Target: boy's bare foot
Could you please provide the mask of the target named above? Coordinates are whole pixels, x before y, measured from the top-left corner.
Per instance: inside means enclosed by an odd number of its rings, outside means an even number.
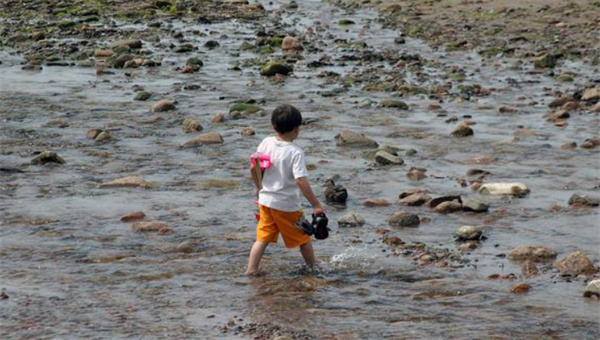
[[[266,273],[259,269],[260,270],[254,271],[246,271],[245,274],[246,275],[250,277],[256,277],[266,275],[264,274]]]

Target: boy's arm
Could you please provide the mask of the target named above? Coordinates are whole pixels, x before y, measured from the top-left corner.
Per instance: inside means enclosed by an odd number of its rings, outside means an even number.
[[[256,195],[258,198],[259,192],[262,188],[262,180],[263,174],[262,170],[259,165],[258,158],[256,158],[252,160],[252,161],[254,165],[250,168],[252,178],[256,188]]]
[[[314,211],[314,214],[317,215],[324,212],[324,211],[317,198],[314,194],[310,185],[306,177],[298,177],[295,181],[302,193],[312,206]]]

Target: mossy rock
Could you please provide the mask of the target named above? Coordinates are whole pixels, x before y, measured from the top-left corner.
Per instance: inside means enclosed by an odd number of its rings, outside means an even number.
[[[278,36],[274,36],[269,38],[268,38],[265,43],[265,44],[269,46],[274,47],[280,48],[282,46],[283,38],[284,37]]]
[[[553,55],[549,54],[544,54],[534,59],[534,66],[536,69],[553,68],[555,67],[557,62],[557,58]]]
[[[252,114],[262,110],[262,108],[256,105],[243,103],[236,103],[230,108],[229,113],[235,115],[235,113],[250,114]]]
[[[70,28],[76,26],[76,22],[72,21],[62,21],[58,23],[58,27],[61,28]]]
[[[186,61],[186,65],[199,67],[203,67],[204,66],[203,61],[199,58],[195,57],[191,57]]]
[[[260,49],[259,53],[262,55],[268,55],[274,53],[275,53],[275,49],[272,46],[268,45]]]
[[[261,69],[260,74],[264,76],[273,76],[276,74],[287,75],[292,72],[293,72],[293,68],[290,66],[284,63],[275,61],[270,61]]]
[[[341,25],[351,25],[355,24],[355,22],[349,19],[342,19],[338,21],[338,24]]]

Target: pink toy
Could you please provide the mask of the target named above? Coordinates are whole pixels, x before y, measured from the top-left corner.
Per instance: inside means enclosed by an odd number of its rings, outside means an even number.
[[[260,153],[255,153],[251,155],[251,160],[252,168],[254,168],[254,158],[258,158],[260,166],[260,169],[263,170],[269,169],[272,164],[271,161],[270,156]]]
[[[262,171],[270,168],[272,164],[269,156],[265,154],[257,153],[251,154],[251,168],[254,169],[256,175],[258,179],[258,189],[260,190],[262,187]],[[257,221],[260,220],[260,213],[255,213],[255,217]],[[253,199],[253,203],[258,206],[258,201]],[[256,162],[259,164],[260,170],[255,167]]]

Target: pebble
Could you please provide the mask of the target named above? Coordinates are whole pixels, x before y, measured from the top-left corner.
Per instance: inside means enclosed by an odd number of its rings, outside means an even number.
[[[155,103],[152,107],[152,111],[155,112],[163,112],[173,110],[176,108],[174,102],[170,100],[160,100],[159,102]]]
[[[43,165],[49,163],[64,164],[65,160],[56,153],[54,152],[48,151],[44,151],[36,156],[31,160],[31,164],[34,165]]]
[[[121,222],[131,222],[144,219],[146,216],[146,214],[145,213],[141,211],[138,211],[122,216],[120,219]]]
[[[111,57],[113,54],[114,56],[114,51],[111,49],[100,49],[94,51],[94,57],[104,58]]]
[[[119,56],[114,60],[114,61],[112,65],[115,68],[124,68],[126,63],[130,61],[133,61],[134,57],[132,54],[124,54]]]
[[[339,227],[359,227],[364,225],[365,224],[365,220],[360,214],[353,212],[349,212],[339,218],[337,222]]]
[[[428,170],[421,168],[411,167],[407,173],[406,176],[411,180],[415,181],[419,181],[425,178],[426,178],[425,172]]]
[[[512,293],[519,294],[524,294],[528,292],[532,287],[532,286],[526,283],[519,283],[511,288],[510,292]]]
[[[401,165],[404,163],[403,159],[389,152],[382,150],[376,152],[375,159],[375,161],[380,164],[383,165]]]
[[[169,226],[165,223],[160,221],[152,221],[150,222],[137,222],[133,223],[131,227],[133,231],[138,232],[155,232],[166,233],[170,231],[170,230]]]
[[[580,146],[582,148],[587,149],[591,149],[596,147],[600,145],[600,138],[595,138],[591,139],[587,139],[582,142]]]
[[[483,235],[483,231],[482,228],[473,226],[462,226],[456,230],[455,235],[456,239],[460,241],[479,240],[480,240]]]
[[[590,281],[587,285],[584,292],[584,297],[589,298],[590,298],[595,295],[596,299],[600,298],[600,279],[596,279],[591,281]]]
[[[577,251],[567,255],[564,259],[555,262],[555,267],[559,269],[563,275],[576,276],[581,274],[588,275],[592,275],[598,273],[598,269],[594,266],[590,259],[583,253],[579,251]]]
[[[454,201],[446,201],[448,202],[443,202],[435,206],[434,210],[438,213],[444,214],[448,214],[460,211],[462,211],[462,204],[458,202]]]
[[[348,130],[342,130],[339,134],[335,136],[336,143],[338,146],[359,147],[377,147],[378,143],[362,134],[354,131]]]
[[[86,137],[90,139],[94,139],[104,130],[98,129],[91,129],[86,133]]]
[[[424,193],[425,194],[429,192],[427,190],[417,189],[408,189],[410,190],[406,190],[400,193],[399,198],[400,199],[402,199],[408,196],[420,193]]]
[[[417,193],[407,196],[398,200],[397,204],[403,206],[420,206],[426,203],[431,200],[431,196],[421,192],[417,192]]]
[[[385,99],[380,102],[380,106],[388,108],[395,108],[403,110],[408,110],[409,108],[408,104],[407,104],[403,101],[398,99],[388,98],[389,99]]]
[[[200,68],[204,66],[204,64],[202,60],[200,58],[196,57],[191,57],[187,59],[186,64],[188,66],[190,66]]]
[[[529,188],[523,183],[488,183],[482,185],[479,189],[479,193],[489,195],[503,195],[524,196],[530,192]]]
[[[450,202],[455,201],[461,204],[462,204],[462,200],[460,195],[445,195],[447,196],[443,196],[437,197],[432,199],[430,203],[430,207],[433,208],[437,207],[440,204],[446,202]]]
[[[111,140],[112,138],[112,137],[108,131],[102,131],[95,137],[95,141],[100,143],[101,142],[106,142]]]
[[[188,117],[189,118],[185,118],[182,124],[182,129],[183,127],[184,132],[189,133],[194,132],[198,132],[203,130],[203,126],[196,120],[192,118]]]
[[[256,134],[256,133],[253,128],[249,127],[245,127],[247,128],[242,129],[241,134],[244,136],[252,136]]]
[[[519,109],[515,107],[509,106],[503,105],[505,106],[502,106],[497,110],[501,113],[514,113],[519,111]]]
[[[417,226],[421,223],[419,217],[415,214],[403,211],[398,211],[391,216],[388,221],[390,226],[405,227],[412,227]]]
[[[368,199],[363,202],[363,206],[368,207],[383,207],[391,205],[389,204],[391,203],[382,198],[372,198]]]
[[[390,246],[399,246],[405,244],[405,243],[403,240],[396,236],[385,235],[383,238],[382,242]]]
[[[592,197],[583,194],[575,193],[569,198],[568,203],[570,205],[579,205],[593,207],[598,207],[600,204],[600,198]]]
[[[585,90],[582,96],[581,100],[585,101],[589,101],[596,100],[600,99],[600,87],[595,87],[597,88],[592,88]]]
[[[204,48],[205,47],[209,49],[213,49],[219,47],[220,47],[220,45],[218,41],[213,40],[209,40],[204,44]]]
[[[225,115],[223,114],[217,114],[211,119],[212,123],[216,124],[223,123],[225,120]]]
[[[553,259],[557,257],[557,253],[555,250],[545,247],[541,246],[521,245],[511,250],[507,255],[509,259],[516,260],[530,260],[534,261],[547,260]]]
[[[568,102],[574,100],[573,96],[569,95],[564,95],[560,97],[553,100],[549,105],[550,108],[556,108],[561,107]]]
[[[466,137],[474,135],[474,131],[473,130],[469,125],[465,123],[460,123],[451,133],[451,135],[455,137]]]
[[[138,39],[127,39],[123,40],[115,41],[108,46],[109,49],[115,49],[121,47],[127,47],[133,49],[138,49],[142,47],[142,41]]]
[[[489,207],[487,204],[480,200],[475,198],[469,198],[464,201],[462,205],[464,211],[469,211],[476,212],[480,213],[489,211]]]
[[[149,183],[138,177],[134,176],[130,176],[99,184],[99,188],[130,188],[134,187],[149,188],[152,186]]]
[[[282,51],[285,52],[300,52],[304,49],[298,38],[290,36],[287,36],[283,39],[282,44]]]

